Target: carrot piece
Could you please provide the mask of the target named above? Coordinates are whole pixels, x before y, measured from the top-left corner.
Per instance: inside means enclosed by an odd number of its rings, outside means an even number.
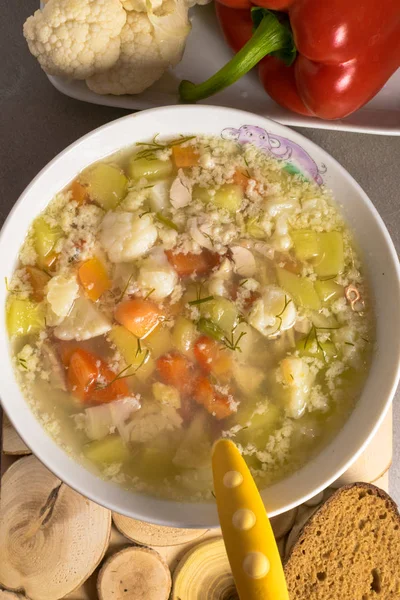
[[[83,402],[88,400],[92,388],[99,376],[99,370],[97,364],[97,357],[86,351],[81,348],[75,350],[70,357],[68,368],[68,375],[67,377],[69,388],[73,395],[80,399]]]
[[[60,357],[61,361],[66,368],[69,366],[70,360],[74,352],[81,349],[81,345],[74,341],[63,341],[57,345],[58,352]]]
[[[88,298],[94,302],[98,300],[106,290],[110,289],[111,283],[106,270],[102,262],[96,257],[94,257],[81,264],[78,270],[78,275],[80,282],[83,287]]]
[[[83,185],[77,180],[74,180],[71,185],[72,199],[74,201],[79,205],[81,205],[85,203],[89,198],[88,191],[87,193],[87,188]]]
[[[99,383],[94,385],[90,392],[90,401],[100,404],[109,402],[128,396],[129,390],[126,380],[120,378],[116,380],[116,373],[109,369],[105,363],[102,360],[99,367]]]
[[[157,363],[157,370],[161,379],[164,383],[175,387],[183,394],[189,395],[192,391],[194,382],[194,364],[186,357],[176,352],[171,352],[158,358]]]
[[[42,270],[36,267],[31,266],[27,266],[26,270],[28,277],[28,279],[33,291],[31,295],[30,295],[33,300],[39,302],[43,300],[45,293],[45,288],[47,284],[50,279],[50,276]]]
[[[231,357],[224,347],[214,340],[205,335],[201,335],[196,341],[194,347],[194,354],[201,367],[208,373],[211,372],[217,376],[222,376],[227,374],[232,368],[232,362]]]
[[[197,166],[199,161],[199,154],[192,146],[184,147],[180,145],[172,146],[172,154],[173,158],[176,168],[185,168],[190,167]]]
[[[143,338],[154,330],[160,322],[163,314],[156,304],[150,301],[139,298],[134,298],[120,303],[115,310],[115,316],[116,320],[137,337]]]
[[[195,273],[201,275],[209,273],[213,268],[219,264],[220,260],[220,255],[213,253],[205,249],[200,254],[186,253],[188,254],[180,253],[174,253],[173,250],[167,250],[165,253],[170,263],[174,268],[180,277],[188,277]]]
[[[233,182],[241,187],[245,190],[246,190],[249,181],[249,177],[244,173],[241,171],[237,169],[234,174],[233,178]]]
[[[195,382],[194,393],[194,397],[197,403],[201,405],[218,420],[224,419],[234,413],[229,396],[224,395],[216,391],[208,379],[201,375]]]
[[[120,398],[125,397],[130,393],[125,379],[116,379],[117,375],[109,368],[104,360],[97,356],[81,348],[78,348],[71,352],[68,363],[68,375],[67,377],[69,388],[73,395],[78,398],[83,402],[107,403]],[[67,352],[62,359],[67,360]]]

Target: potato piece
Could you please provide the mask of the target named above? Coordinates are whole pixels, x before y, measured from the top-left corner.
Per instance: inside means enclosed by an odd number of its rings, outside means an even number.
[[[290,232],[290,235],[292,239],[296,256],[299,260],[304,261],[309,260],[318,256],[319,254],[319,249],[317,233],[311,230],[298,230]]]
[[[100,466],[123,462],[129,458],[130,454],[128,449],[119,435],[110,435],[100,440],[96,440],[84,445],[83,452],[86,458],[91,461],[96,463]]]
[[[315,290],[314,284],[310,279],[298,277],[297,275],[287,270],[277,266],[276,271],[279,285],[289,293],[297,303],[305,308],[309,308],[315,310],[319,310],[321,307],[321,302],[319,297]]]
[[[129,174],[131,178],[137,180],[145,177],[149,181],[154,181],[168,177],[173,173],[173,163],[169,160],[152,159],[154,160],[143,158],[137,158],[134,154],[129,162]]]
[[[172,334],[172,341],[175,347],[183,354],[189,357],[193,357],[193,347],[196,340],[199,336],[197,329],[193,322],[186,318],[181,316],[179,316],[176,321]]]
[[[337,275],[344,270],[344,261],[343,238],[341,232],[333,231],[318,234],[318,245],[319,249],[318,254],[318,258],[316,258],[314,263],[315,271],[319,277],[327,277]]]
[[[161,382],[156,382],[152,384],[152,390],[154,398],[161,404],[167,404],[177,409],[181,409],[181,404],[180,393],[175,387],[164,384]]]
[[[335,300],[344,296],[344,287],[332,280],[328,280],[324,281],[316,281],[314,285],[315,285],[315,289],[321,300],[325,304],[330,304]]]
[[[34,240],[34,244],[38,257],[38,264],[43,268],[49,268],[49,258],[52,253],[57,242],[64,236],[61,228],[57,226],[53,227],[48,224],[44,217],[39,217],[33,222]]]
[[[150,349],[152,354],[152,357],[156,359],[160,356],[167,353],[172,348],[173,342],[170,331],[167,327],[159,327],[146,337],[146,347]]]
[[[135,376],[141,381],[145,381],[151,374],[154,371],[155,365],[154,361],[147,347],[141,342],[139,346],[139,339],[121,325],[117,325],[112,327],[108,335],[109,339],[117,346],[117,348],[122,355],[127,365],[131,366],[133,370],[125,372],[128,374],[131,372],[135,372]]]
[[[102,208],[107,211],[115,209],[119,202],[123,199],[127,192],[127,185],[128,181],[124,173],[119,167],[105,163],[98,163],[82,173],[79,178],[80,183],[86,186],[90,197],[94,201]]]
[[[45,328],[45,309],[43,304],[24,299],[12,298],[7,307],[7,326],[10,337],[35,333]]]

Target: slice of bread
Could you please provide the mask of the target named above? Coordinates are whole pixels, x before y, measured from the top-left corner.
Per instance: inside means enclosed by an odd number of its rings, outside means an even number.
[[[356,483],[339,489],[312,516],[302,529],[286,560],[285,570],[290,600],[400,600],[400,517],[396,504],[385,492],[371,484]]]

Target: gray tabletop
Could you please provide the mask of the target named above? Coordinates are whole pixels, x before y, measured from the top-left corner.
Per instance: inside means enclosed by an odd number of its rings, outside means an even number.
[[[0,130],[1,137],[0,158],[0,218],[2,223],[23,189],[45,164],[69,144],[92,129],[126,114],[128,111],[79,102],[62,95],[54,89],[29,52],[22,34],[23,21],[38,7],[38,0],[19,0],[15,2],[3,2],[0,24]],[[310,129],[298,130],[330,153],[355,177],[375,204],[386,224],[398,250],[400,249],[400,137],[388,137]],[[394,404],[394,456],[390,479],[390,491],[400,505],[400,397],[398,392]]]

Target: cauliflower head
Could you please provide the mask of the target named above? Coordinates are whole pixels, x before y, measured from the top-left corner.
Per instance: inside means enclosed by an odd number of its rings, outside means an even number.
[[[48,0],[43,9],[37,11],[27,19],[24,25],[24,35],[27,40],[30,51],[38,60],[44,71],[52,75],[56,75],[78,79],[85,79],[96,73],[110,69],[117,61],[120,55],[121,40],[120,34],[125,24],[127,14],[119,0]]]
[[[187,37],[191,29],[188,14],[188,7],[185,0],[166,0],[155,13],[149,3],[147,12],[140,12],[133,10],[127,13],[127,19],[120,36],[121,46],[119,59],[111,68],[102,73],[97,73],[87,79],[86,83],[91,90],[99,94],[110,94],[117,95],[141,93],[159,79],[170,66],[174,66],[181,60]]]
[[[156,228],[150,215],[146,214],[141,216],[126,212],[120,211],[116,212],[110,212],[105,215],[101,226],[100,239],[101,243],[105,249],[111,262],[129,262],[146,254],[152,247],[157,239],[158,233]]]

